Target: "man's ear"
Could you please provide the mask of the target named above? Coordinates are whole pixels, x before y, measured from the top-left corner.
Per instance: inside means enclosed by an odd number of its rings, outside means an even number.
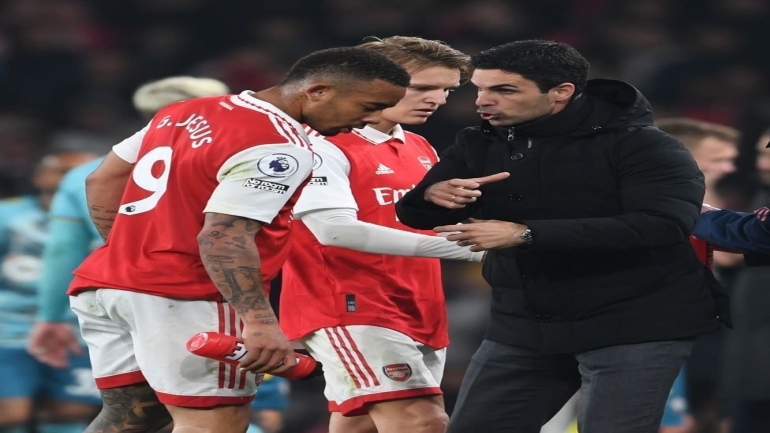
[[[575,85],[571,83],[562,83],[550,89],[549,92],[552,95],[554,102],[567,102],[571,99],[575,92]]]
[[[330,84],[326,83],[314,83],[307,87],[304,91],[306,98],[310,101],[316,102],[321,101],[330,97],[333,93],[333,88]]]

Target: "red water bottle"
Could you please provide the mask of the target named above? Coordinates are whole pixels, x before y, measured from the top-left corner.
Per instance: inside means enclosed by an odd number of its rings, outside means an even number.
[[[189,339],[186,345],[187,350],[196,355],[236,365],[246,356],[247,352],[242,339],[237,337],[222,334],[214,332],[199,332]],[[295,352],[296,366],[290,370],[286,372],[278,374],[269,372],[269,374],[290,379],[308,379],[322,374],[321,364],[312,357]]]

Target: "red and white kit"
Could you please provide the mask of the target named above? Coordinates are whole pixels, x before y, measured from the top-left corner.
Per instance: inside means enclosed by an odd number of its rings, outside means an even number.
[[[68,293],[79,316],[84,337],[89,344],[95,375],[100,388],[122,386],[147,380],[164,403],[202,406],[247,401],[254,395],[254,380],[223,380],[225,376],[236,376],[232,367],[223,364],[211,375],[213,362],[186,352],[186,340],[197,332],[214,331],[238,335],[241,321],[222,297],[206,272],[200,258],[197,236],[203,225],[205,212],[222,213],[256,220],[266,223],[256,236],[265,288],[278,272],[289,252],[290,212],[311,172],[313,159],[305,132],[298,123],[273,105],[244,94],[195,99],[170,105],[161,110],[143,130],[115,146],[113,150],[122,159],[135,164],[107,243],[96,251],[77,269]],[[142,328],[119,327],[105,331],[104,320],[127,326],[132,321],[144,324]],[[123,308],[110,297],[137,303]],[[191,303],[199,306],[183,312],[181,306]],[[159,309],[147,308],[147,303],[166,306]],[[87,292],[91,288],[119,289]],[[209,386],[207,390],[200,389],[203,382]],[[125,296],[125,290],[137,296]]]
[[[324,366],[330,408],[346,415],[359,414],[366,402],[441,393],[439,386],[444,363],[444,349],[448,344],[447,321],[439,261],[431,256],[473,260],[472,254],[430,231],[419,231],[401,224],[396,218],[395,203],[417,184],[437,160],[436,153],[426,140],[397,126],[391,136],[368,127],[350,133],[324,139],[311,131],[310,136],[315,154],[313,177],[294,208],[295,220],[291,254],[284,268],[280,316],[282,327],[290,339],[300,339]],[[335,218],[342,221],[343,229],[334,235],[324,236],[324,230],[334,230]],[[334,243],[347,238],[348,242],[330,246],[324,237]]]

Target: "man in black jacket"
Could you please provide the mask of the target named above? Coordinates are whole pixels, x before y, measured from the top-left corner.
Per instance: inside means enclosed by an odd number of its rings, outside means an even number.
[[[698,216],[704,192],[703,177],[686,148],[653,126],[650,104],[633,86],[616,80],[587,80],[589,63],[571,46],[547,41],[518,41],[490,49],[474,56],[473,84],[478,88],[477,107],[483,121],[480,127],[465,128],[419,185],[396,204],[399,220],[408,226],[451,233],[447,238],[478,251],[488,250],[482,273],[493,289],[490,324],[484,340],[469,366],[449,428],[449,433],[477,431],[536,433],[579,388],[582,396],[578,415],[580,431],[590,433],[657,432],[668,392],[697,335],[718,330],[720,320],[728,321],[726,303],[717,301],[718,284],[694,254],[688,236]]]

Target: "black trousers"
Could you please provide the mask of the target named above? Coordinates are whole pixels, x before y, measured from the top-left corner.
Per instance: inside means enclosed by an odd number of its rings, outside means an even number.
[[[666,400],[674,380],[693,347],[693,339],[614,346],[575,354],[553,355],[541,355],[529,349],[505,345],[485,340],[473,357],[462,384],[457,404],[450,420],[448,433],[538,433],[543,424],[553,417],[576,391],[581,391],[578,409],[578,425],[581,433],[657,433],[659,428]]]

